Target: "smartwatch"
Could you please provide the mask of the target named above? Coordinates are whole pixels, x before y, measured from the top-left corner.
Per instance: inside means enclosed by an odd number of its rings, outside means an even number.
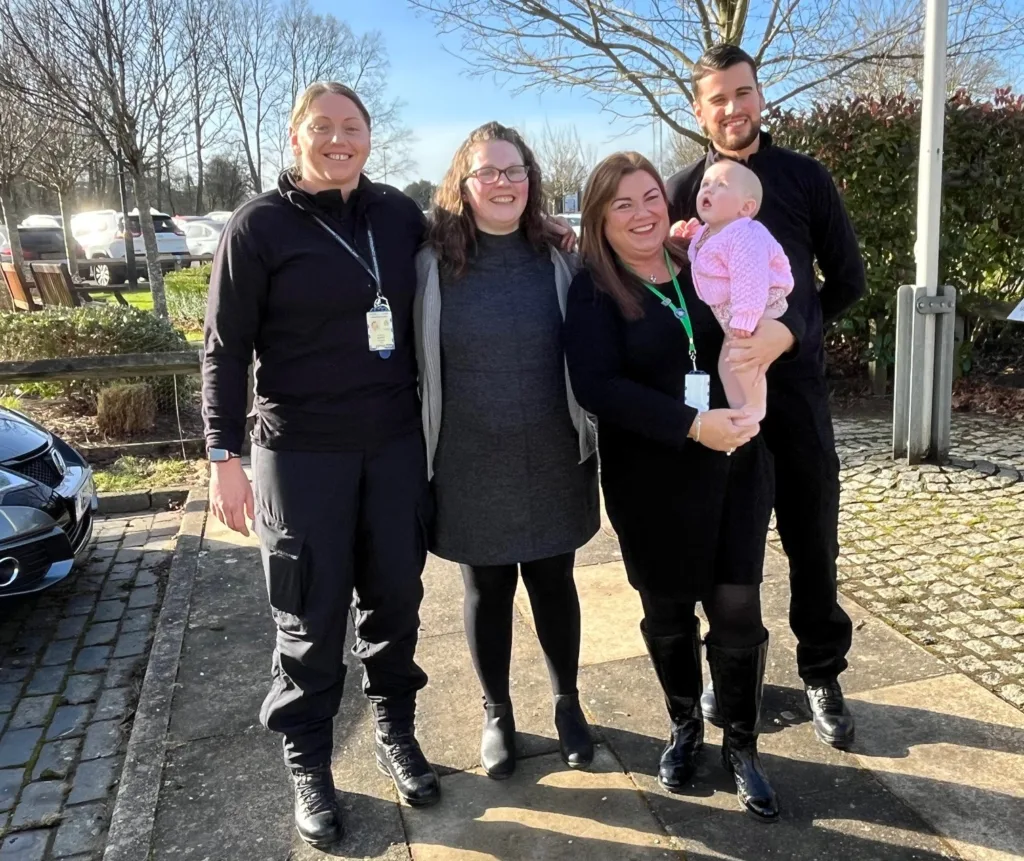
[[[208,451],[208,460],[213,463],[225,462],[233,458],[239,458],[240,454],[234,453],[222,448],[210,448]]]

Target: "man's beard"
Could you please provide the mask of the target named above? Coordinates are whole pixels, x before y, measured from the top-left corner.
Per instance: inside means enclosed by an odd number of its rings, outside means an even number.
[[[754,143],[760,135],[760,122],[751,119],[746,134],[738,138],[730,138],[724,129],[720,126],[718,130],[710,135],[712,142],[717,149],[735,152],[740,152]]]

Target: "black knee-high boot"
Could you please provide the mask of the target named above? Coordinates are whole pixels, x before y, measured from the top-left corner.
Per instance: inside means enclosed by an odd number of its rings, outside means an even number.
[[[659,783],[670,792],[682,792],[695,771],[697,754],[703,743],[703,723],[699,704],[702,687],[700,656],[699,622],[695,618],[692,633],[664,636],[650,636],[641,620],[641,631],[663,690],[668,711],[672,722],[670,739],[661,756],[659,767]]]
[[[757,749],[757,729],[768,646],[768,632],[760,645],[741,648],[723,648],[708,641],[707,652],[719,713],[724,724],[722,752],[723,766],[734,775],[738,797],[745,809],[760,821],[773,821],[779,816],[776,797],[760,762]]]

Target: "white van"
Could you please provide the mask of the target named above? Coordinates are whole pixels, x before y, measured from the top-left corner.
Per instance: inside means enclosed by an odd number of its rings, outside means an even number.
[[[83,248],[88,259],[107,258],[126,261],[126,236],[124,215],[114,210],[100,210],[76,214],[71,220],[72,234]],[[159,253],[169,257],[162,262],[162,269],[167,272],[177,267],[173,257],[189,255],[184,233],[168,214],[151,209]],[[127,214],[127,227],[133,237],[133,243],[136,259],[139,264],[138,275],[146,277],[146,253],[140,225],[139,213],[136,209]],[[123,283],[127,273],[125,264],[100,264],[92,267],[94,279],[102,286]]]

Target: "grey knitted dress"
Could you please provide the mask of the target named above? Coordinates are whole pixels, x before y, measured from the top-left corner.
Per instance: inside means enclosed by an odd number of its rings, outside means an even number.
[[[579,465],[579,439],[568,410],[561,333],[562,320],[550,254],[534,250],[521,233],[502,236],[478,234],[478,250],[461,279],[442,279],[440,337],[442,356],[443,404],[433,484],[436,506],[432,551],[443,558],[475,566],[512,564],[545,558],[577,550],[595,534],[600,525],[596,455]]]

